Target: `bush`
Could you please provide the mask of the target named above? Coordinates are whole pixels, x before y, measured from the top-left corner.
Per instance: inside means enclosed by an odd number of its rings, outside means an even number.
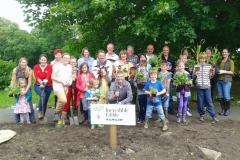
[[[11,78],[11,75],[12,71],[16,65],[15,62],[9,61],[5,61],[1,59],[0,60],[0,69],[1,67],[0,74],[0,89],[4,89],[5,87],[9,86]]]

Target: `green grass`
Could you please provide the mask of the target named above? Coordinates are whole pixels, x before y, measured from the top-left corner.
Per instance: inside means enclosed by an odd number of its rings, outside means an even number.
[[[1,90],[0,93],[0,108],[6,108],[11,106],[15,104],[15,98],[11,97],[8,97],[7,92],[3,90]],[[39,98],[36,94],[35,91],[32,90],[33,96],[32,95],[33,99],[33,104],[36,104],[37,106]],[[54,104],[54,95],[52,91],[48,104],[48,107],[52,107]]]

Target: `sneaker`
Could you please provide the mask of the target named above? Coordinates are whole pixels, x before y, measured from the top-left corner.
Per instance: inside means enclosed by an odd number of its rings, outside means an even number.
[[[54,115],[54,120],[52,121],[57,122],[58,122],[58,121],[60,118],[58,114],[56,112]]]
[[[42,112],[38,112],[38,119],[41,120],[43,119],[43,113]]]
[[[186,116],[183,116],[182,121],[184,123],[188,122],[187,121]]]
[[[213,123],[216,122],[220,122],[218,121],[220,120],[215,117],[213,117],[212,121]]]
[[[188,110],[187,112],[187,116],[192,117],[192,115]]]
[[[200,116],[199,120],[202,121],[204,121],[204,117],[202,116]]]
[[[63,128],[64,126],[62,120],[58,120],[55,126],[55,128]]]
[[[181,123],[181,117],[178,117],[177,119],[177,123]]]

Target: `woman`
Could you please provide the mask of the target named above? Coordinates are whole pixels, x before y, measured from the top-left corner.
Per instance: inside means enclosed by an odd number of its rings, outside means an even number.
[[[218,61],[216,65],[217,81],[217,86],[220,102],[221,107],[222,111],[220,114],[221,115],[227,116],[229,115],[230,107],[230,102],[231,98],[230,93],[232,82],[232,77],[234,73],[234,64],[233,60],[231,60],[229,56],[230,54],[228,49],[223,49],[222,54],[222,59]]]
[[[42,54],[39,58],[39,64],[35,65],[34,68],[34,74],[35,80],[34,89],[38,96],[39,96],[38,109],[39,107],[38,114],[38,118],[39,120],[43,119],[46,112],[48,100],[52,90],[52,82],[51,77],[52,71],[52,67],[51,65],[47,63],[47,59],[46,55]]]
[[[26,80],[27,84],[26,91],[24,92],[27,92],[22,94],[26,94],[28,91],[31,92],[32,75],[32,71],[30,67],[28,65],[28,61],[25,57],[21,57],[23,58],[20,58],[18,66],[15,68],[14,69],[12,73],[11,84],[9,85],[14,86],[18,85],[19,79],[23,78],[24,79]],[[30,119],[30,120],[33,124],[35,121],[34,111],[32,103],[32,96],[29,100],[30,110],[31,108],[31,113],[29,113]],[[16,122],[18,123],[20,122],[20,118],[19,114],[16,114],[15,117]]]
[[[78,63],[77,61],[78,65],[78,69],[84,61],[85,62],[88,64],[90,71],[91,73],[92,65],[92,64],[94,60],[94,58],[90,57],[90,53],[88,49],[89,48],[83,48],[82,51],[82,57],[78,59]]]
[[[52,78],[53,84],[53,88],[54,92],[57,97],[56,113],[58,117],[58,120],[56,124],[56,128],[60,128],[64,127],[65,120],[67,115],[62,112],[63,110],[63,108],[67,101],[66,94],[67,96],[67,91],[68,87],[72,84],[72,66],[68,63],[70,63],[70,55],[66,53],[63,56],[62,63],[55,64],[53,67],[53,70],[51,78]]]
[[[127,51],[125,50],[121,50],[120,53],[120,59],[114,63],[113,68],[114,66],[113,71],[114,78],[115,76],[118,71],[122,71],[124,73],[124,77],[127,81],[130,72],[130,68],[134,66],[133,65],[132,63],[127,61]]]

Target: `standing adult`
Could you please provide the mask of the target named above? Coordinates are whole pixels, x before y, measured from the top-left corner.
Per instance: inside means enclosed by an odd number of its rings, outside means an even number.
[[[93,61],[92,68],[92,73],[94,74],[95,78],[97,78],[98,80],[99,75],[100,71],[99,73],[100,68],[104,67],[107,68],[108,76],[108,77],[111,82],[112,76],[112,65],[111,61],[110,61],[106,59],[106,55],[104,51],[103,50],[99,50],[98,53],[97,59]]]
[[[55,58],[52,62],[51,60],[51,65],[58,64],[56,63],[61,63],[62,61],[62,55],[63,53],[61,49],[55,49],[54,52],[54,56]]]
[[[229,115],[230,107],[231,96],[230,94],[232,83],[232,77],[234,73],[234,63],[229,56],[230,55],[229,50],[225,48],[222,52],[222,58],[218,61],[216,65],[217,81],[218,96],[220,100],[220,103],[222,111],[220,114],[221,115],[227,116]]]
[[[31,92],[32,77],[32,73],[33,74],[31,69],[28,65],[28,61],[25,57],[21,57],[19,61],[18,66],[13,69],[12,75],[11,82],[10,86],[17,86],[19,82],[19,79],[25,79],[27,83],[26,91],[22,94],[24,95],[28,92]],[[30,120],[33,124],[35,121],[35,116],[32,101],[32,96],[29,100],[30,110],[31,108],[31,113],[29,113]],[[19,123],[20,121],[20,115],[18,114],[16,114],[15,117],[16,122]]]
[[[64,121],[66,118],[66,114],[62,114],[63,108],[67,101],[67,100],[66,96],[68,87],[72,84],[72,66],[68,63],[70,63],[70,55],[66,53],[63,56],[62,63],[55,64],[53,67],[53,70],[51,78],[52,78],[53,84],[53,88],[54,92],[57,97],[57,102],[56,109],[55,111],[58,117],[57,118],[56,128],[60,128],[64,126]]]
[[[172,73],[172,75],[174,74],[175,64],[175,59],[171,56],[170,56],[169,52],[170,54],[170,50],[169,46],[167,46],[165,45],[162,50],[163,54],[162,55],[162,60],[166,62],[168,65],[168,71]],[[170,114],[174,114],[173,105],[173,97],[172,99],[173,93],[173,83],[171,80],[170,84],[169,93],[169,106],[168,110]]]
[[[52,90],[52,82],[51,78],[52,70],[52,66],[49,64],[47,64],[47,57],[45,54],[41,54],[39,58],[39,64],[35,65],[33,71],[34,69],[34,74],[35,80],[34,89],[38,96],[39,96],[38,109],[39,107],[38,113],[38,117],[40,120],[43,119],[46,112],[48,100]]]
[[[135,67],[139,62],[139,59],[137,55],[134,54],[134,47],[130,45],[127,47],[127,52],[128,62],[132,62],[130,63],[134,64]]]
[[[116,61],[113,65],[113,74],[114,78],[116,77],[116,73],[121,70],[124,74],[124,77],[127,81],[129,76],[130,70],[130,68],[134,66],[132,63],[127,61],[127,51],[125,50],[121,50],[120,53],[120,59]]]
[[[112,64],[113,65],[115,61],[119,60],[119,56],[114,52],[114,44],[113,43],[109,43],[107,46],[107,50],[106,59],[110,61]]]
[[[147,53],[146,52],[147,64],[151,58],[154,54],[154,46],[151,44],[147,45],[147,49],[146,47]]]
[[[94,60],[94,58],[90,57],[90,53],[88,48],[83,48],[82,51],[82,57],[78,59],[78,63],[77,61],[78,65],[78,69],[84,61],[85,62],[88,64],[88,65],[91,73],[92,69],[92,65]]]
[[[131,103],[133,98],[131,86],[129,82],[124,79],[124,73],[122,71],[118,71],[120,72],[117,72],[115,81],[111,83],[110,89],[109,92],[108,99],[110,104],[129,104]]]

